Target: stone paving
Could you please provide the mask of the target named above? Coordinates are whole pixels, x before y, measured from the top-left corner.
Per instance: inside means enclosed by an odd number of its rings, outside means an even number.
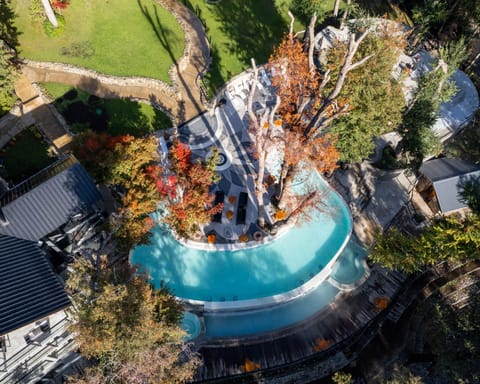
[[[247,73],[237,78],[225,91],[224,97],[214,110],[203,114],[177,129],[180,140],[189,145],[194,156],[204,159],[209,155],[214,147],[219,149],[221,157],[217,170],[221,176],[221,180],[212,192],[221,191],[225,194],[224,207],[220,223],[212,222],[204,228],[204,234],[215,233],[217,237],[217,242],[221,243],[238,241],[240,235],[247,234],[251,240],[254,233],[260,230],[256,223],[258,218],[257,211],[257,202],[255,196],[254,177],[256,173],[257,163],[252,153],[253,144],[252,139],[248,131],[249,121],[246,111],[246,101],[250,84],[251,73]],[[246,192],[248,196],[247,212],[245,224],[236,225],[237,213],[236,205],[241,192]],[[268,87],[264,79],[260,78],[260,87],[255,95],[255,104],[259,110],[271,102],[266,92],[261,91]],[[226,217],[227,211],[232,211],[235,215],[230,219]],[[228,201],[230,196],[236,197],[234,202]]]

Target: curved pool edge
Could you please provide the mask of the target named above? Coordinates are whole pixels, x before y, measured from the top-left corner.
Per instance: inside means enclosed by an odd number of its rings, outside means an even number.
[[[327,280],[329,283],[342,291],[347,292],[351,291],[357,288],[363,284],[369,277],[371,273],[371,270],[365,258],[365,259],[362,260],[362,267],[364,268],[364,272],[362,276],[356,281],[353,283],[348,284],[339,282],[334,278],[331,276],[328,277]]]
[[[281,293],[269,296],[259,298],[234,301],[208,301],[184,298],[185,297],[175,296],[181,302],[197,308],[202,311],[207,312],[217,312],[221,313],[251,311],[257,309],[274,306],[286,303],[301,297],[316,288],[323,282],[327,280],[332,272],[333,266],[340,256],[350,240],[353,232],[353,218],[347,203],[339,192],[335,189],[317,172],[320,179],[335,196],[340,200],[347,215],[349,227],[344,240],[334,255],[321,271],[303,284],[291,290]],[[254,241],[254,246],[247,246],[253,242],[244,243],[224,244],[227,246],[238,246],[232,249],[227,247],[227,250],[239,250],[258,247],[273,241],[286,234],[296,224],[292,223],[275,235],[271,241],[261,242]],[[216,252],[222,250],[214,244],[203,243],[192,241],[189,244],[179,241],[175,235],[174,239],[182,245],[188,248],[192,243],[201,244],[204,248],[191,247],[193,248]],[[132,265],[131,259],[134,248],[129,251],[128,261]]]
[[[240,242],[221,244],[210,244],[206,242],[197,241],[192,239],[184,239],[177,235],[173,232],[171,232],[174,239],[182,245],[186,247],[200,250],[211,251],[231,251],[242,250],[260,247],[261,246],[266,245],[278,239],[287,234],[289,230],[295,226],[295,222],[280,227],[275,235],[269,235],[264,237],[259,241],[254,240],[246,242]]]
[[[348,214],[349,230],[342,244],[335,254],[321,271],[305,283],[289,291],[274,295],[260,298],[234,301],[206,301],[177,297],[181,301],[190,305],[202,307],[203,311],[208,312],[233,312],[248,311],[283,304],[296,299],[306,294],[317,287],[323,282],[327,280],[332,272],[334,264],[338,259],[351,239],[353,231],[353,219],[348,205],[339,192],[335,189],[318,173],[323,183],[335,194],[344,205],[345,210]],[[281,234],[284,235],[295,224],[292,224]],[[245,249],[244,247],[234,249]],[[279,237],[275,236],[274,240]],[[239,243],[242,244],[249,244],[247,243]]]

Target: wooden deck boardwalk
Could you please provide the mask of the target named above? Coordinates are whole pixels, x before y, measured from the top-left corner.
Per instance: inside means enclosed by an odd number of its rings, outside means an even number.
[[[268,370],[275,369],[313,358],[323,362],[322,374],[326,375],[345,365],[348,359],[338,355],[346,348],[362,335],[362,331],[380,315],[377,298],[388,298],[388,302],[395,298],[406,277],[398,272],[386,271],[379,268],[374,268],[370,276],[361,287],[353,291],[340,294],[335,302],[307,320],[288,329],[259,337],[211,341],[207,344],[200,346],[199,351],[204,360],[204,365],[196,376],[196,381],[221,382],[228,377],[228,381],[250,382],[245,375],[248,360],[255,370],[263,369],[261,375],[263,382],[268,382]],[[278,383],[280,378],[276,375],[272,382]]]

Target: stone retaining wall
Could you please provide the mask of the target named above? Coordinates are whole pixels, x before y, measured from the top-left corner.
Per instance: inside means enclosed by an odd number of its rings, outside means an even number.
[[[141,77],[122,77],[102,74],[98,72],[68,64],[49,62],[39,62],[23,59],[24,70],[28,77],[36,82],[64,82],[70,78],[67,84],[74,85],[79,84],[92,89],[92,93],[104,98],[121,96],[124,93],[121,88],[132,88],[138,92],[135,93],[128,96],[149,99],[151,94],[155,91],[160,92],[168,96],[177,99],[177,93],[176,87],[159,80]],[[69,84],[74,82],[77,84]]]
[[[174,7],[172,7],[170,1],[161,0],[157,0],[159,4],[171,13],[174,17],[180,26],[184,34],[184,50],[182,55],[177,61],[177,65],[173,64],[170,68],[168,73],[171,80],[175,84],[177,66],[179,71],[184,71],[189,63],[189,56],[191,51],[192,45],[190,37],[188,31],[188,25],[186,24],[184,19],[179,16]]]

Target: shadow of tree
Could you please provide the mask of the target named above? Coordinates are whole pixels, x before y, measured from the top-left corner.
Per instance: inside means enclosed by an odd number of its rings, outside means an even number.
[[[217,4],[202,5],[199,1],[181,0],[184,4],[194,12],[204,25],[210,42],[212,61],[209,71],[205,78],[209,84],[210,92],[225,84],[223,83],[244,68],[249,67],[251,57],[255,58],[258,63],[266,62],[273,49],[281,40],[288,27],[286,21],[279,12],[273,0],[239,0],[223,1]],[[238,61],[240,61],[241,67],[239,68]]]
[[[245,65],[249,65],[251,57],[254,57],[259,63],[266,62],[273,49],[281,40],[283,36],[287,31],[287,26],[285,21],[279,13],[276,7],[272,5],[272,0],[247,0],[243,1],[230,1],[217,4],[213,8],[216,19],[222,24],[221,31],[229,37],[230,41],[227,48],[230,54],[238,57]]]
[[[9,1],[0,1],[0,39],[5,41],[9,46],[15,49],[19,47],[18,37],[20,33],[14,24],[15,14],[11,8],[11,5]]]
[[[198,103],[191,90],[191,86],[187,84],[178,67],[178,64],[169,43],[169,37],[171,33],[168,29],[166,29],[160,19],[157,6],[153,5],[153,11],[154,15],[153,17],[146,5],[142,4],[141,0],[137,0],[138,5],[142,13],[150,24],[160,43],[168,53],[174,63],[177,70],[177,78],[179,82],[184,88],[187,94],[188,99],[190,100],[199,114],[203,111],[203,106]],[[184,121],[186,113],[184,104],[180,109],[180,116],[177,116],[177,120]]]
[[[150,116],[142,109],[142,105],[138,102],[120,98],[109,98],[116,96],[112,94],[107,95],[108,99],[103,99],[81,90],[72,88],[54,101],[55,106],[72,127],[74,131],[81,131],[88,128],[98,131],[106,130],[112,136],[129,134],[138,137],[151,133],[154,131],[171,127],[172,124],[169,118],[162,112],[154,108]],[[84,83],[85,88],[93,90],[92,84],[86,87]],[[73,98],[67,95],[73,91]]]
[[[212,61],[208,71],[204,77],[205,82],[208,88],[209,98],[215,94],[217,88],[224,84],[228,78],[231,78],[233,74],[229,71],[227,71],[227,79],[222,75],[222,63],[221,56],[217,47],[216,43],[211,43],[210,46],[211,57]]]

